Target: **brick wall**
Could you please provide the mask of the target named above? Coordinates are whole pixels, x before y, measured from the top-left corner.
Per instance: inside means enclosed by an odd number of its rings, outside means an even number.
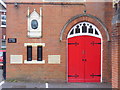
[[[120,76],[119,78],[120,74],[119,71],[120,73],[120,69],[119,65],[120,67],[119,63],[120,65],[120,59],[119,61],[120,56],[119,58],[120,54],[119,50],[120,48],[119,46],[120,42],[120,36],[119,38],[120,32],[119,33],[120,28],[120,24],[114,24],[113,28],[112,37],[112,87],[115,88],[120,88]]]
[[[120,28],[120,17],[119,19],[120,13],[120,2],[119,2],[115,4],[116,6],[115,10],[113,11],[115,11],[112,22],[113,26],[112,24],[112,87],[115,88],[119,88],[120,90],[120,46],[119,48],[120,44],[120,30],[119,32]]]
[[[102,57],[103,61],[103,81],[106,82],[110,82],[111,80],[111,59],[109,56],[111,51],[110,42],[108,42],[105,30],[104,29],[97,21],[89,17],[85,17],[79,18],[71,22],[67,27],[63,35],[63,39],[60,43],[59,37],[60,39],[60,33],[63,27],[67,22],[69,20],[73,17],[79,14],[83,14],[83,12],[85,8],[83,6],[79,5],[56,5],[30,4],[24,3],[23,5],[22,3],[17,6],[19,7],[15,9],[14,4],[7,4],[7,39],[10,38],[17,38],[17,43],[7,43],[7,72],[6,70],[7,76],[7,80],[12,79],[34,81],[53,81],[66,82],[67,80],[67,48],[66,43],[67,39],[66,38],[67,34],[71,27],[81,21],[87,21],[92,23],[96,25],[100,31],[102,35],[103,39],[103,47],[102,51],[103,55]],[[46,45],[43,49],[43,59],[47,63],[39,65],[25,64],[17,64],[19,65],[14,64],[10,64],[10,55],[23,55],[23,60],[27,59],[26,53],[27,55],[26,47],[24,47],[24,43],[45,43]],[[39,39],[32,38],[28,38],[27,35],[27,10],[29,6],[30,8],[30,12],[32,12],[35,8],[38,13],[41,6],[43,9],[43,21],[42,23],[43,37]],[[109,15],[110,11],[112,13],[109,8],[112,8],[111,3],[107,4],[107,8],[105,3],[86,3],[87,13],[97,17],[104,23],[108,30],[109,34],[111,33],[111,26],[108,21],[111,21],[111,14]],[[57,65],[49,64],[48,63],[48,55],[61,55],[61,64],[55,64]],[[33,59],[37,58],[36,57],[36,53],[37,51],[35,46],[33,49]]]

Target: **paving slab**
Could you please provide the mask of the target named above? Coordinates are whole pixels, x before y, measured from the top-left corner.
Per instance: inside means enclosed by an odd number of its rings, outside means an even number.
[[[2,88],[45,88],[45,84],[43,83],[31,83],[17,82],[5,82],[2,86]]]
[[[110,83],[48,83],[48,86],[46,86],[46,83],[32,83],[18,82],[5,82],[2,86],[2,88],[47,88],[45,87],[52,88],[112,88]]]

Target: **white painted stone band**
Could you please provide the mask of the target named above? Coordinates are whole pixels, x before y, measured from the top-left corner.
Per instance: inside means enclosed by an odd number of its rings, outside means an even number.
[[[24,60],[24,64],[45,64],[45,60],[40,61],[34,60],[30,61]]]
[[[45,47],[45,43],[24,43],[25,48],[27,46],[33,46],[34,47],[41,46]]]

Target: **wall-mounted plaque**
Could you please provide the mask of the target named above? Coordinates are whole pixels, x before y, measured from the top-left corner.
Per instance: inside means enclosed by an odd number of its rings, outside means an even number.
[[[17,39],[15,38],[8,38],[8,43],[16,43],[17,41]]]

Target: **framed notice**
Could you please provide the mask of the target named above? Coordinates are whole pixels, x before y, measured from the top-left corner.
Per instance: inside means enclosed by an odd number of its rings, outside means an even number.
[[[15,38],[8,38],[8,43],[16,43],[17,41],[17,39]]]

